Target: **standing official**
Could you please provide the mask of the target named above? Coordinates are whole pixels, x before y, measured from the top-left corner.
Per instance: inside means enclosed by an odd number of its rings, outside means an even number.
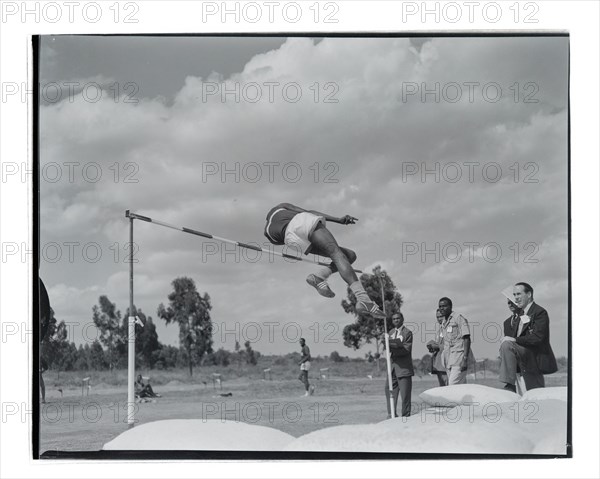
[[[396,410],[399,394],[402,399],[402,417],[410,416],[411,410],[412,376],[414,376],[414,370],[412,360],[412,346],[413,336],[411,331],[403,325],[404,319],[402,313],[393,313],[392,320],[393,327],[389,332],[389,338],[392,382],[394,409]],[[385,389],[388,418],[391,418],[391,412],[389,394],[389,383],[387,378]],[[394,418],[398,416],[395,410]]]

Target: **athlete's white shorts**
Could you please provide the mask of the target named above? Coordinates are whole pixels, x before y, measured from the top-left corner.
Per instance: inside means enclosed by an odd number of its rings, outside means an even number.
[[[309,371],[310,369],[310,361],[306,361],[300,365],[300,370],[303,371]]]
[[[295,253],[306,254],[311,244],[308,239],[319,223],[326,224],[326,219],[322,216],[318,216],[312,213],[306,212],[302,212],[293,217],[289,223],[286,230],[284,241],[286,245],[293,249],[293,251],[288,251],[287,254],[293,254]]]

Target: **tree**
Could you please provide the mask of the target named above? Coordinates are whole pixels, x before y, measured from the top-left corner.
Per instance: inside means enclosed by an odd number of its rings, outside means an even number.
[[[123,330],[121,322],[121,313],[116,309],[116,305],[109,300],[107,296],[103,295],[99,297],[99,305],[94,305],[93,310],[93,320],[100,334],[100,341],[107,349],[107,353],[108,365],[111,370],[119,365],[121,357],[126,356],[127,346],[127,335]]]
[[[98,340],[94,340],[90,348],[90,355],[89,360],[91,369],[99,371],[111,366],[108,362],[101,344]]]
[[[190,278],[180,277],[172,281],[173,292],[168,295],[169,305],[166,309],[162,303],[158,307],[157,315],[168,323],[175,323],[179,324],[179,339],[181,348],[185,349],[190,375],[193,375],[193,364],[200,362],[204,354],[212,352],[212,328],[210,314],[212,307],[209,296],[206,292],[202,297],[198,292],[194,281]]]
[[[177,366],[178,358],[178,348],[170,345],[164,345],[160,344],[160,350],[154,351],[153,356],[154,364],[157,369],[165,369],[174,368]]]
[[[148,316],[143,327],[136,325],[136,354],[140,359],[141,364],[145,367],[152,369],[155,363],[155,359],[154,352],[160,349],[160,344],[158,340],[158,336],[156,331],[156,327],[152,319],[152,317]],[[138,334],[137,327],[141,327]],[[139,311],[138,315],[144,314]]]
[[[380,351],[383,345],[383,334],[384,326],[383,321],[377,320],[370,316],[358,314],[356,310],[356,297],[348,287],[347,292],[348,296],[347,300],[343,300],[341,304],[345,312],[356,316],[356,321],[346,326],[343,330],[344,345],[357,350],[363,345],[375,342],[377,365],[379,371],[379,365]],[[393,282],[386,272],[379,265],[373,269],[373,274],[362,274],[360,280],[370,298],[383,310],[384,301],[387,320],[388,332],[393,326],[390,319],[393,314],[400,311],[403,301],[402,296],[397,290]],[[383,281],[384,289],[384,299],[381,294],[381,281]]]
[[[141,366],[147,368],[152,369],[157,359],[157,354],[155,354],[161,347],[156,331],[156,327],[151,317],[144,314],[141,309],[137,309],[134,304],[134,311],[136,311],[136,316],[141,320],[142,324],[135,322],[135,342],[136,368]],[[129,308],[127,308],[125,316],[122,321],[121,334],[123,337],[128,339],[128,326]],[[123,359],[126,363],[128,345],[124,342],[124,352],[121,354]]]
[[[242,361],[244,357],[244,352],[241,348],[239,343],[236,339],[234,349],[238,366],[238,369],[242,369],[241,368]]]
[[[65,345],[59,366],[59,370],[70,371],[74,370],[77,360],[77,348],[74,342],[66,342]]]
[[[58,373],[62,370],[73,370],[77,361],[78,354],[76,346],[68,341],[68,333],[66,325],[62,319],[58,324],[53,310],[50,308],[50,317],[47,324],[47,332],[41,343],[41,357],[46,363],[50,369],[57,369]]]
[[[41,359],[46,362],[49,368],[57,366],[62,355],[61,351],[67,338],[67,330],[64,321],[62,321],[58,324],[53,310],[51,307],[49,318],[47,321],[47,329],[46,334],[40,344],[40,351]]]
[[[231,353],[223,348],[219,348],[213,355],[213,364],[216,365],[220,365],[224,367],[228,366],[230,363],[231,357]]]
[[[88,342],[84,346],[80,344],[77,353],[77,359],[75,363],[75,370],[90,370],[90,364],[89,360],[90,354],[90,348]]]
[[[250,341],[246,341],[244,344],[245,348],[246,362],[247,364],[256,365],[257,363],[257,358],[254,350],[252,349]]]
[[[333,351],[330,355],[329,359],[334,362],[343,362],[344,360],[337,351]]]

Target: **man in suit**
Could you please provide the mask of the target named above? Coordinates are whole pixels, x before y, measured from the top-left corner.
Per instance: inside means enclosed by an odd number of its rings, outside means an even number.
[[[511,318],[509,329],[510,335],[507,334],[507,319],[505,323],[505,333],[500,346],[500,356],[501,360],[499,376],[499,380],[505,384],[504,389],[516,392],[516,381],[517,369],[520,368],[527,390],[545,387],[544,374],[551,374],[557,371],[557,363],[550,345],[549,336],[549,318],[546,310],[534,302],[533,295],[533,288],[527,283],[521,282],[515,284],[513,288],[514,303],[518,309]],[[515,314],[519,316],[517,321]]]
[[[398,312],[392,315],[392,321],[393,327],[389,332],[389,338],[392,382],[394,409],[396,410],[399,394],[402,399],[402,417],[410,417],[411,411],[412,378],[414,371],[412,360],[412,346],[413,336],[411,331],[403,325],[404,319],[402,313]],[[385,389],[388,418],[391,418],[389,383],[387,378],[386,380]],[[395,410],[394,418],[398,416]]]
[[[504,337],[509,337],[516,338],[521,315],[523,315],[523,311],[510,299],[508,299],[507,302],[508,307],[512,315],[503,322]]]

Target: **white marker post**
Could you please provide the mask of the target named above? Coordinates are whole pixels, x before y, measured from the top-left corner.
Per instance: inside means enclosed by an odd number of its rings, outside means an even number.
[[[384,318],[384,335],[386,355],[386,359],[388,382],[389,397],[390,405],[391,417],[394,418],[396,417],[395,412],[393,393],[392,375],[391,368],[391,362],[389,342],[389,336],[387,330],[387,315]],[[381,275],[380,279],[382,298],[382,308],[384,315],[386,315],[384,294],[383,275]]]
[[[133,275],[133,230],[134,218],[129,216],[129,211],[125,214],[130,220],[130,256],[129,260],[130,266],[130,302],[128,322],[128,383],[127,406],[127,418],[128,428],[133,428],[135,420],[134,414],[135,408],[135,395],[134,391],[135,373],[135,314],[134,310]]]

